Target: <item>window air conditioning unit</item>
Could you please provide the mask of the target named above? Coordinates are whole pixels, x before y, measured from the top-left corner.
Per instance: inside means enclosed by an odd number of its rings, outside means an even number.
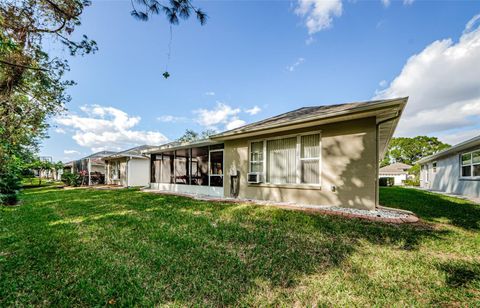
[[[262,183],[263,181],[263,173],[261,172],[252,172],[247,174],[247,179],[248,183]]]

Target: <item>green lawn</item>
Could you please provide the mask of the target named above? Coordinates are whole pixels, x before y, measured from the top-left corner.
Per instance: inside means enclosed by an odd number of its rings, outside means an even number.
[[[148,194],[133,190],[100,191],[87,189],[65,190],[45,187],[27,189],[22,192],[22,204],[17,207],[0,207],[0,306],[101,306],[112,304],[123,306],[198,305],[226,306],[264,305],[299,306],[310,305],[361,306],[381,305],[398,306],[477,306],[480,302],[480,206],[465,201],[410,189],[388,188],[381,190],[381,204],[417,212],[424,222],[416,225],[391,225],[243,204],[229,204],[195,201],[181,197]]]

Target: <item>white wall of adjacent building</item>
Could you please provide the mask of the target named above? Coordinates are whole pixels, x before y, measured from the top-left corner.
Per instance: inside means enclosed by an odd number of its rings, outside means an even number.
[[[127,173],[127,182],[128,180],[127,186],[148,186],[150,183],[150,159],[137,159],[133,158],[133,159],[128,160]]]
[[[439,191],[448,193],[473,197],[477,198],[480,197],[480,178],[476,177],[461,177],[461,154],[469,151],[463,151],[463,152],[440,158],[435,161],[431,161],[421,165],[420,180],[420,186],[423,188],[435,191]]]
[[[381,173],[380,175],[379,173],[379,178],[394,178],[394,185],[396,186],[400,186],[404,185],[404,181],[407,180],[408,176],[407,174],[395,174]]]

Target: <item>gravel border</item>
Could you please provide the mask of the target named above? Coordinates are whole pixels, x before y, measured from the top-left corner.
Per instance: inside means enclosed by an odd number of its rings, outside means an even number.
[[[266,206],[273,206],[285,209],[294,210],[298,210],[315,213],[337,216],[342,216],[348,218],[355,218],[381,222],[400,224],[405,223],[414,223],[419,221],[419,218],[415,214],[408,211],[398,210],[390,208],[386,208],[381,206],[374,210],[366,210],[350,208],[346,208],[335,206],[307,205],[298,204],[287,202],[277,202],[249,199],[223,198],[183,193],[168,192],[148,189],[143,189],[140,191],[150,193],[181,196],[203,201],[235,203],[248,203]]]

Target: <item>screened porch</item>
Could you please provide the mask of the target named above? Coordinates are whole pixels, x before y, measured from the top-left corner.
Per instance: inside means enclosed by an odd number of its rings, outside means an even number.
[[[175,192],[192,193],[219,196],[223,196],[224,170],[224,144],[213,144],[201,145],[177,148],[168,148],[151,154],[151,188],[155,189]]]

